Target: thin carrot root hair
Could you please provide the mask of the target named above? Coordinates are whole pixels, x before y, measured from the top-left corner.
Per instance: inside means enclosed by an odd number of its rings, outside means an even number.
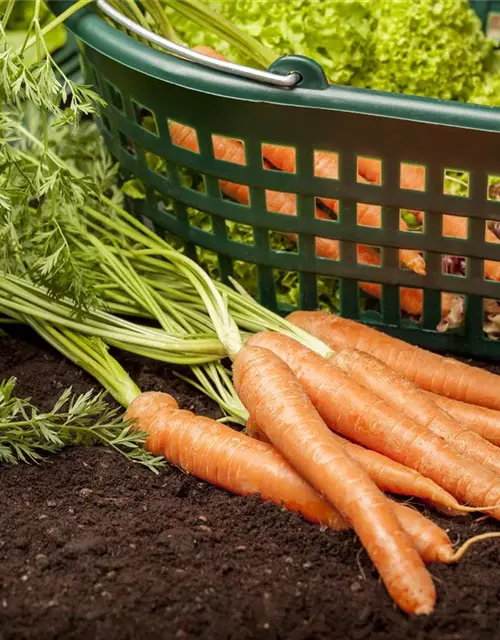
[[[453,563],[458,562],[473,545],[481,541],[500,537],[500,532],[489,532],[474,536],[465,541],[460,547],[456,550],[448,561],[449,563]]]

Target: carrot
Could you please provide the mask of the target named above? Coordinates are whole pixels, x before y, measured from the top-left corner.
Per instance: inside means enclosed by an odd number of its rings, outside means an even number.
[[[425,562],[431,563],[435,562],[450,563],[454,553],[450,539],[446,532],[429,519],[424,517],[421,513],[412,508],[399,503],[393,503],[397,506],[395,510],[397,516],[400,522],[415,543],[421,556]]]
[[[337,511],[306,483],[272,446],[257,442],[221,423],[180,410],[175,399],[167,394],[158,392],[146,392],[136,398],[128,408],[127,417],[135,422],[135,427],[149,434],[145,446],[156,455],[165,455],[171,463],[202,479],[239,495],[251,496],[257,494],[262,498],[301,514],[308,521],[326,526],[334,530],[349,529],[349,524]],[[389,501],[392,509],[403,527],[413,541],[424,562],[446,561],[446,555],[434,547],[450,541],[445,533],[421,514],[397,502]]]
[[[348,528],[348,524],[341,515],[302,479],[290,465],[271,445],[257,441],[223,424],[209,418],[197,416],[188,411],[180,410],[175,399],[167,394],[158,392],[144,392],[133,401],[127,411],[127,418],[134,420],[137,428],[149,434],[145,446],[156,455],[163,455],[173,464],[203,480],[239,495],[250,496],[258,494],[262,500],[285,506],[288,510],[300,513],[308,521],[324,525],[336,530]]]
[[[417,471],[437,484],[456,498],[459,502],[480,508],[494,517],[500,518],[500,512],[490,507],[500,504],[500,478],[477,462],[460,454],[455,448],[436,435],[393,408],[370,391],[347,376],[332,363],[285,335],[271,332],[262,332],[251,337],[247,344],[260,346],[271,350],[287,363],[299,380],[314,406],[329,427],[343,436]],[[263,425],[257,420],[258,427],[265,431]]]
[[[380,574],[388,591],[399,606],[407,613],[428,614],[433,610],[435,599],[434,585],[416,549],[401,527],[386,498],[363,471],[330,436],[329,430],[312,405],[299,382],[290,369],[279,357],[269,350],[246,345],[233,359],[233,376],[235,389],[256,425],[264,432],[277,450],[290,462],[300,475],[325,497],[328,502],[337,508],[353,527]]]
[[[207,56],[215,58],[223,61],[227,61],[227,58],[212,48],[208,46],[204,45],[198,45],[194,47],[193,46],[193,50],[199,53],[201,53]]]
[[[500,412],[490,409],[446,398],[429,392],[424,392],[444,411],[445,411],[456,420],[488,441],[497,447],[500,447]]]
[[[456,499],[430,479],[425,477],[413,469],[407,467],[375,451],[370,450],[349,441],[333,432],[332,436],[343,447],[349,456],[359,464],[373,481],[382,491],[396,494],[416,497],[432,504],[449,515],[465,514],[466,510],[458,503]],[[270,442],[267,438],[250,419],[245,430],[248,435],[261,441]]]
[[[419,389],[415,385],[370,354],[349,348],[345,348],[333,355],[331,361],[347,375],[371,391],[386,402],[407,415],[413,420],[455,446],[460,453],[474,459],[498,473],[500,472],[500,450],[468,427],[458,422],[442,409],[427,395]]]
[[[423,560],[428,563],[437,562],[449,564],[454,563],[461,559],[471,545],[482,540],[500,537],[500,532],[491,532],[471,537],[461,547],[455,551],[446,532],[430,520],[417,511],[400,503],[394,503],[395,512],[402,526],[414,542]]]
[[[337,351],[348,347],[372,354],[393,370],[415,383],[418,387],[442,396],[493,409],[500,410],[500,379],[495,375],[486,371],[414,346],[380,332],[363,324],[321,311],[308,312],[298,311],[287,316],[290,321],[323,341]]]

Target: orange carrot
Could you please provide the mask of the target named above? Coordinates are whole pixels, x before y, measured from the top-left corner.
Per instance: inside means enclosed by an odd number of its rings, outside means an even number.
[[[427,395],[408,380],[370,354],[349,348],[345,348],[333,355],[331,361],[347,375],[371,391],[386,402],[407,415],[413,420],[455,446],[460,453],[474,459],[498,473],[500,472],[500,449],[489,442],[466,426],[458,422],[442,409]]]
[[[456,499],[430,479],[425,477],[413,469],[407,467],[375,451],[370,450],[349,441],[333,432],[332,436],[343,447],[349,456],[359,464],[373,481],[382,491],[396,494],[416,497],[432,504],[449,515],[465,515],[466,512]],[[263,432],[249,419],[246,428],[246,433],[250,436],[264,442],[270,442]]]
[[[411,345],[403,341],[389,336],[362,324],[336,315],[318,311],[310,312],[293,312],[288,318],[290,321],[323,341],[337,351],[349,347],[372,354],[392,369],[413,382],[421,388],[439,395],[472,404],[500,410],[500,378],[492,373]]]
[[[202,479],[239,495],[251,496],[257,494],[262,498],[301,514],[308,521],[324,525],[334,530],[341,530],[349,528],[347,521],[311,487],[306,483],[272,446],[257,442],[223,424],[207,418],[196,416],[188,411],[180,411],[176,401],[168,394],[157,392],[146,392],[136,398],[129,407],[127,417],[135,422],[135,427],[149,434],[145,446],[156,455],[165,455],[171,463]],[[403,527],[413,541],[424,562],[447,561],[451,546],[445,532],[421,514],[397,502],[389,501],[392,509]],[[450,545],[445,554],[441,549],[446,544]]]
[[[236,494],[250,496],[258,494],[262,500],[285,506],[291,511],[298,512],[309,521],[327,526],[333,529],[349,528],[342,516],[302,479],[290,465],[271,445],[254,440],[219,422],[179,409],[177,402],[168,394],[157,392],[144,392],[133,401],[127,411],[127,417],[135,422],[137,428],[149,434],[145,446],[156,455],[163,455],[173,464],[193,475]]]
[[[456,550],[453,549],[451,542],[446,532],[419,512],[400,503],[393,503],[395,512],[401,524],[416,546],[423,560],[428,563],[437,562],[449,564],[459,561],[470,547],[478,541],[500,537],[500,532],[490,532],[471,537]]]
[[[481,436],[497,447],[500,447],[500,411],[495,410],[450,399],[429,392],[425,392],[441,409],[445,411],[456,420],[468,428]]]
[[[460,454],[453,446],[390,406],[370,391],[351,379],[332,363],[289,337],[278,333],[262,332],[251,337],[247,344],[260,346],[275,352],[292,369],[315,407],[328,426],[345,437],[415,470],[436,483],[462,503],[481,508],[494,517],[500,518],[500,510],[487,508],[500,504],[500,478],[495,474],[475,461]],[[256,420],[258,427],[266,432],[260,421]]]
[[[198,45],[194,47],[193,46],[193,50],[199,53],[201,53],[209,57],[212,57],[223,61],[227,61],[227,58],[212,48],[208,46],[204,45]]]
[[[267,436],[277,450],[291,463],[298,473],[335,506],[353,527],[380,574],[390,594],[403,610],[410,613],[427,614],[433,610],[435,599],[434,585],[415,547],[403,530],[385,497],[364,472],[330,436],[330,432],[310,402],[304,390],[288,366],[275,353],[258,347],[246,346],[234,358],[233,375],[236,391],[256,424]]]
[[[453,548],[450,539],[446,532],[430,520],[414,509],[399,503],[394,502],[395,512],[401,524],[416,545],[419,552],[424,561],[429,563],[434,562],[448,563],[452,562],[454,554]]]

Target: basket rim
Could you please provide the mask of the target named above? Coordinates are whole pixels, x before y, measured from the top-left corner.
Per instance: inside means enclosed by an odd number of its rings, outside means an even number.
[[[409,120],[424,123],[500,133],[500,108],[400,94],[329,84],[325,87],[310,82],[308,88],[301,86],[291,89],[273,87],[204,67],[149,47],[110,25],[97,13],[95,6],[88,5],[66,20],[66,26],[81,43],[117,63],[153,78],[175,84],[189,90],[237,100],[256,101],[282,106],[348,112],[363,115]],[[301,72],[301,66],[307,76],[313,66],[320,68],[315,62],[301,56],[287,56],[279,60],[274,68],[289,71],[292,67]],[[47,0],[54,14],[59,14],[73,4],[75,0]]]

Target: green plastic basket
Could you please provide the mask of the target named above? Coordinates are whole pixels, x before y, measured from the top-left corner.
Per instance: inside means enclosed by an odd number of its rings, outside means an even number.
[[[106,23],[91,7],[77,13],[67,23],[80,42],[85,75],[109,103],[100,120],[105,141],[125,172],[140,178],[147,187],[147,199],[135,202],[136,212],[160,233],[169,232],[185,240],[187,253],[195,258],[197,246],[217,253],[221,278],[230,277],[235,260],[257,265],[258,297],[266,307],[280,311],[275,288],[276,270],[299,274],[299,308],[310,309],[318,307],[318,276],[340,279],[340,313],[377,325],[388,332],[429,348],[485,357],[500,357],[500,343],[488,338],[483,330],[483,299],[500,299],[500,283],[484,280],[484,260],[500,260],[500,246],[484,241],[487,220],[500,220],[500,202],[488,196],[489,177],[500,174],[500,110],[490,108],[328,85],[319,65],[305,58],[292,56],[279,59],[270,70],[279,75],[295,70],[302,77],[298,86],[291,89],[275,87],[204,67],[146,46]],[[465,318],[460,330],[438,333],[442,291],[466,295]],[[264,169],[262,159],[263,142],[295,148],[297,169],[294,174]],[[245,144],[246,166],[242,166],[214,159],[212,134],[240,140]],[[401,286],[423,290],[423,316],[418,324],[401,315],[399,300]],[[298,214],[292,217],[267,211],[265,189],[296,193]],[[201,153],[192,153],[171,143],[168,126],[169,119],[195,128]],[[340,172],[338,181],[314,176],[314,150],[338,153]],[[426,191],[400,189],[401,164],[418,164],[426,167]],[[443,194],[444,172],[450,169],[467,171],[470,183],[467,198]],[[357,181],[357,158],[378,158],[382,164],[383,184],[362,184]],[[420,276],[399,266],[398,247],[424,251],[428,275]],[[467,240],[442,236],[442,213],[470,217]],[[383,205],[382,228],[358,226],[355,207],[357,202]],[[243,206],[221,197],[219,178],[250,187],[251,205]],[[359,282],[381,283],[380,312],[360,310]],[[427,212],[424,232],[405,232],[398,229],[401,208]],[[339,221],[315,219],[315,196],[332,197],[340,202]],[[341,260],[335,261],[315,256],[315,236],[340,240]],[[270,242],[271,232],[296,233],[299,239],[295,252],[274,251]],[[227,220],[241,223],[253,229],[253,244],[236,243],[227,236]],[[381,248],[381,267],[371,267],[357,262],[357,243]],[[442,272],[442,255],[465,256],[467,268],[464,278]],[[184,186],[178,168],[188,168],[204,176],[205,193]],[[189,207],[207,212],[213,222],[211,233],[190,224]],[[154,115],[157,129],[155,134],[143,126],[143,113]],[[164,211],[158,193],[175,198],[174,211]],[[163,157],[167,171],[158,172],[147,157]],[[62,12],[71,2],[54,2],[53,11]]]
[[[481,20],[483,28],[487,36],[496,41],[500,46],[500,0],[470,0],[471,5],[478,15]]]

